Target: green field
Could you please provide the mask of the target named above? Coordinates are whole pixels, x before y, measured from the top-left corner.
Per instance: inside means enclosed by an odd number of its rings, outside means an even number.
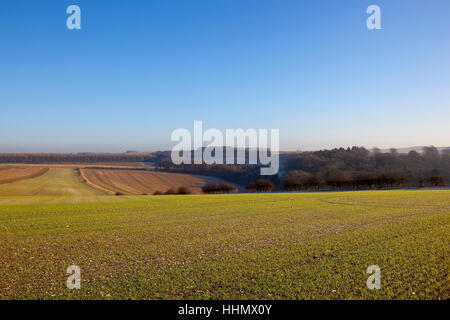
[[[74,168],[50,168],[48,172],[36,178],[24,180],[18,182],[0,185],[0,196],[72,196],[95,195],[103,194],[102,192],[91,188],[88,186],[82,183]]]
[[[450,263],[450,191],[384,191],[298,194],[267,194],[164,196],[87,196],[89,189],[79,187],[75,196],[59,188],[64,196],[0,197],[0,298],[87,299],[177,299],[181,298],[220,299],[450,299]],[[66,268],[73,264],[81,266],[82,290],[66,289]],[[368,265],[377,265],[381,268],[382,286],[380,290],[367,290],[366,284]]]

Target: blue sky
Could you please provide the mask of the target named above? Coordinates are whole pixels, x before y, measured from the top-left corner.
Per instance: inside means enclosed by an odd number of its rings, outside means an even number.
[[[399,147],[423,145],[450,146],[450,0],[344,1],[233,0],[87,1],[36,1],[4,0],[0,4],[0,152],[121,152],[127,150],[153,151],[171,148],[170,133],[177,128],[193,129],[193,120],[202,120],[204,128],[279,128],[282,150],[306,150],[358,145],[369,147]],[[71,4],[80,5],[82,30],[66,29],[66,8]],[[382,30],[368,30],[366,8],[371,4],[380,5]]]

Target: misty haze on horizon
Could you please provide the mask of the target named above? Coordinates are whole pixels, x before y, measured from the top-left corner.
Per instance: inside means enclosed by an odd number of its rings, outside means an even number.
[[[75,151],[69,150],[61,151],[50,149],[51,151],[42,150],[34,151],[4,151],[0,149],[0,154],[16,153],[20,154],[35,153],[45,153],[78,154],[122,154],[145,153],[166,152],[170,152],[170,149],[146,150],[133,150],[129,149],[113,151],[99,151],[95,150],[91,151]],[[407,153],[411,151],[415,151],[421,153],[423,150],[423,148],[430,147],[434,147],[440,152],[443,150],[450,149],[450,146],[438,146],[431,145],[427,146],[422,146],[406,147],[394,148],[396,147],[386,148],[373,147],[369,148],[364,146],[356,146],[357,147],[361,147],[365,148],[370,151],[374,151],[375,149],[379,152],[385,153],[390,152],[394,149],[397,153]],[[280,153],[310,152],[325,150],[340,149],[350,149],[355,146],[343,146],[339,147],[331,148],[313,149],[308,150],[304,149],[299,149],[293,150],[281,149]]]

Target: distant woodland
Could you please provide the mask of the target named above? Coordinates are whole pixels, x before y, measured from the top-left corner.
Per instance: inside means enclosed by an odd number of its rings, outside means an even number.
[[[439,153],[438,148],[432,147],[424,147],[422,154],[412,150],[406,154],[399,154],[394,148],[388,153],[383,153],[376,149],[369,151],[363,147],[344,148],[303,153],[289,159],[286,166],[287,170],[285,177],[285,187],[297,188],[295,182],[300,182],[301,188],[317,188],[324,185],[330,186],[335,189],[374,188],[388,188],[413,186],[417,187],[432,186],[443,186],[450,181],[450,149],[445,149]]]
[[[436,147],[423,147],[423,152],[411,151],[405,154],[400,154],[394,149],[387,153],[376,149],[370,151],[362,147],[343,148],[310,152],[280,154],[280,172],[278,176],[259,176],[259,165],[192,165],[186,164],[174,165],[168,156],[160,158],[155,165],[160,169],[216,176],[241,185],[248,185],[250,192],[257,180],[262,178],[270,180],[274,185],[273,189],[296,190],[345,189],[362,189],[408,187],[444,186],[450,182],[450,148],[439,151]]]

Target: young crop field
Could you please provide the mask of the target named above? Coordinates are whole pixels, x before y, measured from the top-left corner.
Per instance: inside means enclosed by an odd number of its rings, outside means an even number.
[[[449,253],[450,227],[450,191],[370,191],[364,192],[159,196],[88,196],[82,192],[70,197],[0,197],[0,299],[181,299],[450,299]],[[82,287],[79,291],[66,288],[66,268],[75,264],[81,268]],[[378,265],[381,271],[381,290],[369,290],[366,286],[369,265]],[[49,173],[37,179],[56,172],[52,168]]]
[[[189,187],[195,193],[201,193],[201,187],[207,183],[220,180],[212,177],[201,177],[193,175],[185,174],[162,172],[123,170],[91,169],[81,169],[80,171],[82,176],[90,186],[110,194],[114,194],[117,192],[124,194],[152,194],[156,191],[166,192],[171,187],[176,188],[184,186]]]
[[[94,195],[102,194],[102,192],[88,186],[81,181],[75,169],[69,168],[41,168],[30,166],[25,167],[31,170],[41,170],[43,174],[31,178],[18,181],[12,183],[0,184],[0,196],[71,196]]]

